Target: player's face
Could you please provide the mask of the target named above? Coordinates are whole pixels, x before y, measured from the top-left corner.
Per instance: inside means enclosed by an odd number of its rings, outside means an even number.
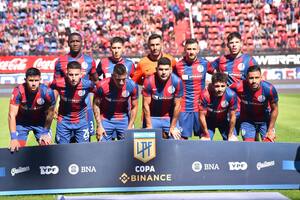
[[[159,65],[156,69],[157,74],[159,78],[163,81],[165,81],[170,77],[172,70],[171,66],[167,65]]]
[[[193,43],[191,44],[187,44],[185,47],[186,58],[191,61],[194,61],[196,59],[199,52],[199,47],[197,43]]]
[[[68,43],[69,47],[71,52],[80,52],[82,47],[82,40],[80,36],[76,35],[71,35],[73,36],[70,36]]]
[[[124,47],[122,43],[116,42],[118,43],[113,43],[111,47],[111,49],[112,55],[114,59],[119,60],[121,57],[123,53],[124,49]]]
[[[162,46],[162,42],[160,38],[158,38],[150,40],[148,44],[150,49],[150,54],[157,57],[161,54]]]
[[[67,71],[67,75],[69,82],[72,86],[76,86],[80,81],[81,75],[81,69],[68,69]]]
[[[29,76],[25,79],[27,86],[27,87],[31,92],[35,92],[38,88],[40,84],[41,78],[41,77],[37,75],[38,76]]]
[[[262,79],[261,74],[259,71],[252,71],[254,72],[249,72],[247,78],[247,80],[249,84],[251,89],[254,91],[258,90],[260,87],[260,83]]]
[[[113,80],[117,88],[120,89],[124,86],[126,80],[127,74],[127,73],[123,74],[124,75],[113,74],[112,78],[113,76]]]
[[[241,52],[242,46],[243,44],[241,40],[237,38],[236,39],[235,37],[231,39],[228,43],[228,47],[231,54],[237,56],[235,55],[239,55]]]
[[[213,84],[214,91],[216,96],[220,97],[223,96],[223,95],[225,91],[227,86],[226,83],[222,82],[217,82]]]

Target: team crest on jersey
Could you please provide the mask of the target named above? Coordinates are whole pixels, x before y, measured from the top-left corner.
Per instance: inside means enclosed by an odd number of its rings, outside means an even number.
[[[264,102],[266,98],[265,97],[264,95],[260,95],[259,97],[258,95],[258,101],[260,102]]]
[[[43,105],[45,102],[46,101],[42,98],[38,98],[37,101],[38,106],[39,105]]]
[[[80,97],[84,96],[86,92],[84,90],[80,90],[79,89],[78,94]]]
[[[126,90],[122,92],[122,97],[127,98],[129,95],[130,94],[129,91]]]
[[[221,106],[222,108],[226,108],[228,105],[229,104],[228,101],[225,100],[221,102]]]
[[[199,72],[203,72],[204,68],[203,65],[200,64],[197,68],[198,73]]]
[[[83,63],[81,65],[82,69],[87,69],[88,67],[88,66],[87,62],[83,61],[85,62],[81,62]]]
[[[168,92],[171,94],[172,94],[176,91],[175,90],[174,86],[169,86],[168,88]]]
[[[242,71],[246,68],[245,67],[244,63],[242,63],[238,64],[238,68],[237,66],[238,70]]]

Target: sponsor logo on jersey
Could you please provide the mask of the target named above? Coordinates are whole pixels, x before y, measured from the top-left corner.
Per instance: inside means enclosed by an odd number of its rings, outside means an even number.
[[[88,63],[84,61],[84,63],[83,61],[81,65],[82,69],[87,69],[88,67]]]

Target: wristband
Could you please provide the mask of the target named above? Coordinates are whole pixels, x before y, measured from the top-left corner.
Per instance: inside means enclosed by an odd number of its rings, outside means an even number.
[[[42,132],[42,135],[47,135],[51,136],[51,130],[47,128],[44,128]]]
[[[15,140],[19,137],[17,137],[18,135],[16,131],[12,131],[14,132],[10,132],[10,133],[11,140]]]

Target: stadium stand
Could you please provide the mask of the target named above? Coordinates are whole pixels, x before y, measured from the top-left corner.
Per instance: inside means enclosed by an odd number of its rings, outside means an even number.
[[[85,52],[99,56],[109,53],[109,40],[114,36],[123,36],[126,40],[126,55],[144,55],[146,40],[153,31],[162,34],[164,38],[166,52],[178,56],[182,50],[182,42],[192,34],[189,25],[189,10],[192,14],[194,35],[199,40],[202,51],[214,55],[222,53],[225,49],[224,39],[230,31],[241,31],[244,41],[246,51],[275,51],[279,49],[299,49],[300,43],[299,29],[300,25],[299,10],[299,1],[295,0],[205,0],[201,1],[193,0],[153,0],[126,0],[121,1],[99,0],[66,0],[62,1],[56,0],[0,0],[0,55],[55,55],[67,52],[67,36],[70,32],[77,31],[84,35]]]

